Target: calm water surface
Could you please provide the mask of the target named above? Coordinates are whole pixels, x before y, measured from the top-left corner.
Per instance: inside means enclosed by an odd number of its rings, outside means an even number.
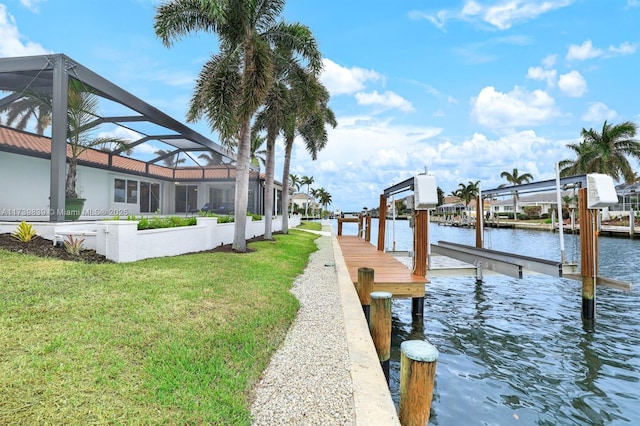
[[[410,299],[393,300],[393,329],[391,369],[391,388],[394,401],[398,402],[399,344],[408,339],[426,339],[438,348],[439,356],[430,425],[605,425],[640,424],[640,269],[637,264],[640,254],[640,240],[600,237],[600,275],[633,282],[633,291],[625,292],[601,286],[597,288],[595,328],[584,326],[581,320],[581,284],[576,281],[538,275],[528,276],[520,280],[503,276],[485,276],[483,284],[476,284],[475,278],[432,278],[427,286],[424,320],[412,322]],[[559,234],[540,231],[489,229],[485,231],[485,247],[554,260],[560,260]],[[428,232],[431,244],[441,240],[475,245],[475,230],[431,225]],[[407,221],[395,221],[396,250],[408,250],[412,245],[412,235]],[[565,235],[566,260],[579,260],[578,236]],[[344,224],[344,235],[356,235],[356,224]],[[377,241],[377,223],[374,219],[371,241]],[[389,222],[386,234],[392,234],[393,225]],[[388,235],[387,247],[392,247],[392,236]]]

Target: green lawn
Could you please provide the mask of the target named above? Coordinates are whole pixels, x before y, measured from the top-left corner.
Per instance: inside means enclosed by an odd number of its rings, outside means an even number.
[[[315,235],[294,230],[289,235],[275,235],[276,241],[253,243],[248,246],[256,251],[247,254],[221,253],[197,254],[148,260],[127,264],[87,264],[46,259],[0,251],[0,424],[250,424],[250,390],[285,336],[298,308],[298,301],[288,292],[295,278],[302,273],[311,253],[316,250]]]

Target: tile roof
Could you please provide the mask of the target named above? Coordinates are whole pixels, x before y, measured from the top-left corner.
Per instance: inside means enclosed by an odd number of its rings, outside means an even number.
[[[96,166],[138,175],[145,175],[161,179],[170,180],[178,179],[183,180],[235,180],[235,168],[226,165],[199,167],[178,167],[174,169],[155,164],[148,164],[142,161],[117,155],[111,155],[111,165],[109,165],[109,152],[92,149],[88,149],[79,156],[79,163],[91,166]],[[50,138],[0,125],[0,150],[17,152],[23,154],[50,158],[51,150],[51,142]],[[67,156],[71,156],[71,149],[67,144]]]

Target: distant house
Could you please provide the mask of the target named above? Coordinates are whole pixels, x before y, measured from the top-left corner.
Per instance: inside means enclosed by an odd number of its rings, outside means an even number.
[[[536,194],[520,196],[517,201],[517,214],[524,213],[526,207],[540,207],[540,214],[550,214],[552,209],[555,209],[557,205],[557,196],[556,192],[547,192]],[[492,206],[491,210],[494,214],[505,213],[513,213],[514,205],[513,197],[508,197],[495,202]],[[564,191],[560,196],[572,196],[574,192],[568,191]]]

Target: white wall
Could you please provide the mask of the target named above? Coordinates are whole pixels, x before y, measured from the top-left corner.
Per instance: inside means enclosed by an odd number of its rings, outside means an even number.
[[[50,170],[49,160],[4,152],[0,152],[0,220],[18,220],[49,221]]]

